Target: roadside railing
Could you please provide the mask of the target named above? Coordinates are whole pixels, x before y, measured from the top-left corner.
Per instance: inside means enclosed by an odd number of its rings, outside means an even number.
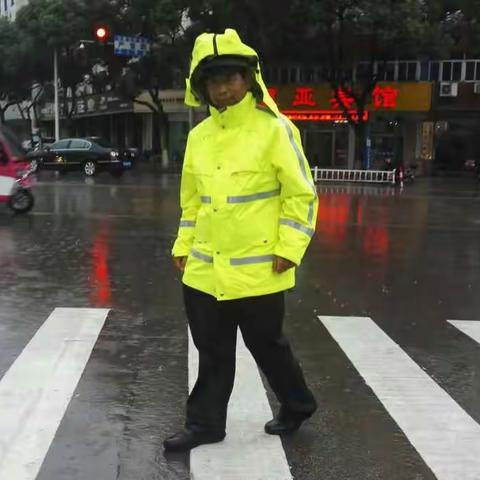
[[[371,183],[380,184],[387,183],[392,185],[396,183],[396,171],[364,170],[332,169],[324,169],[317,167],[312,168],[313,177],[315,182],[343,182],[366,183]]]

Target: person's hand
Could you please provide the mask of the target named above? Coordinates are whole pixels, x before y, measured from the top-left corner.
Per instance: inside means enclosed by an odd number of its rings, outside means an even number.
[[[296,264],[289,260],[282,257],[276,256],[274,256],[273,265],[273,270],[274,272],[279,274],[283,273],[292,268],[296,267]]]
[[[175,266],[179,271],[184,272],[188,257],[184,256],[180,257],[174,257],[173,259]]]

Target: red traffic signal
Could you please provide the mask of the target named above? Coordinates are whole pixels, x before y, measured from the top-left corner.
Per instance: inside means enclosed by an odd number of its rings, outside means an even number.
[[[104,26],[100,26],[95,29],[95,36],[98,42],[105,42],[108,40],[109,36],[109,32],[108,27]]]

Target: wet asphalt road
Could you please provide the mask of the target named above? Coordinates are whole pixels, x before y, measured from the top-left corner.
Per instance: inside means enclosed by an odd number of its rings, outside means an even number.
[[[0,208],[0,378],[4,374],[55,307],[108,307],[112,310],[40,472],[37,480],[189,479],[189,456],[164,457],[161,446],[164,437],[181,426],[187,390],[187,331],[181,300],[180,278],[171,265],[170,250],[178,224],[178,177],[133,173],[119,180],[104,174],[90,180],[74,174],[63,177],[43,173],[35,190],[37,204],[33,214],[17,218]],[[320,204],[317,232],[298,276],[298,287],[288,295],[286,330],[320,406],[318,413],[300,432],[282,442],[295,480],[433,480],[435,476],[320,322],[316,315],[369,316],[476,421],[480,422],[480,346],[446,323],[447,319],[480,320],[480,192],[471,179],[418,180],[403,192],[387,187],[349,187],[319,186]],[[277,404],[270,394],[273,409]]]

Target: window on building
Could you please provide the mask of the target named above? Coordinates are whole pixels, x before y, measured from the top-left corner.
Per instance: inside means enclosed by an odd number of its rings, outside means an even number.
[[[475,80],[475,76],[476,62],[472,61],[467,61],[466,64],[466,75],[465,80],[468,81],[473,81]]]
[[[379,79],[385,81],[394,81],[395,79],[395,62],[387,62],[386,64],[380,63],[378,66],[379,75]]]
[[[289,70],[290,71],[289,74],[289,82],[292,83],[296,83],[298,80],[298,67],[290,67]]]
[[[442,80],[445,81],[451,81],[452,75],[452,62],[443,62],[442,67]]]
[[[289,68],[287,67],[282,67],[280,70],[280,82],[283,84],[287,84],[289,81]]]
[[[462,61],[447,61],[442,63],[442,81],[460,81],[462,76]]]
[[[416,81],[417,79],[417,69],[418,65],[417,62],[410,62],[408,63],[407,76],[407,80],[410,81]]]
[[[399,62],[398,67],[398,81],[417,81],[417,62]]]
[[[430,81],[437,81],[439,80],[439,76],[440,66],[439,62],[431,62],[430,67]]]
[[[420,80],[422,81],[426,81],[430,80],[429,73],[429,66],[430,68],[429,62],[422,62],[420,66]]]
[[[359,79],[366,78],[366,79],[370,78],[371,74],[372,66],[370,63],[359,63],[356,68],[356,78]]]
[[[300,74],[300,83],[312,83],[316,81],[315,72],[313,68],[309,67],[306,67],[301,69]]]
[[[462,62],[454,62],[453,65],[452,80],[455,81],[460,81],[462,77]]]

